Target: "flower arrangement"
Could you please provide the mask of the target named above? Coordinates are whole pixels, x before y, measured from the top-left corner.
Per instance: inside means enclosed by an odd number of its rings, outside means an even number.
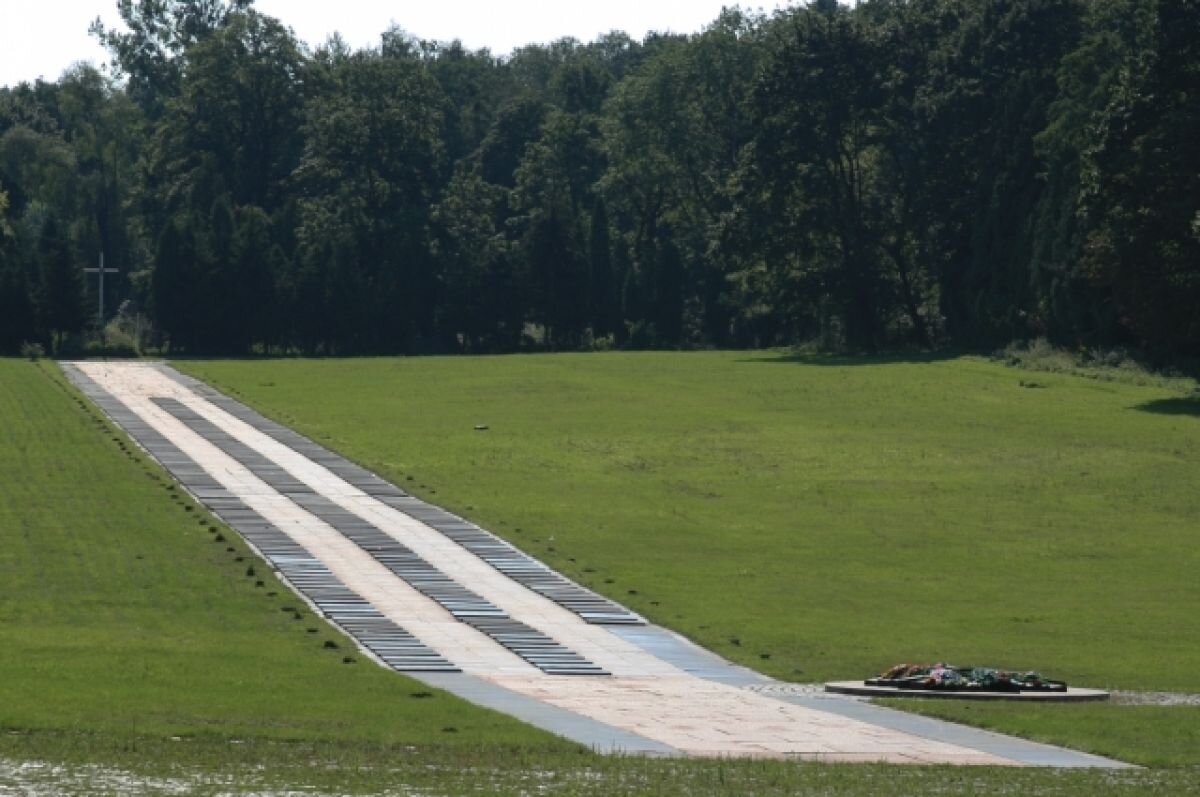
[[[914,689],[940,691],[976,691],[1009,692],[1036,691],[1065,692],[1068,686],[1065,682],[1047,679],[1035,671],[1022,671],[985,667],[960,667],[942,662],[931,664],[898,664],[863,682],[869,686],[885,686],[904,689]]]

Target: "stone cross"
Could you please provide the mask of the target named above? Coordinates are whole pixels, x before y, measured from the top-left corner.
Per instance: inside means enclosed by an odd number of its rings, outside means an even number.
[[[112,268],[105,268],[104,263],[104,255],[102,251],[99,256],[99,264],[97,268],[85,268],[85,273],[94,273],[98,274],[98,288],[99,298],[98,321],[100,328],[103,329],[104,325],[104,306],[105,292],[104,288],[105,280],[104,278],[106,273],[118,273],[118,269]]]

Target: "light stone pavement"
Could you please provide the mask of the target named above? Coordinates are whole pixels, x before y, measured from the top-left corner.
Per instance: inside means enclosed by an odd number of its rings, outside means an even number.
[[[701,678],[629,640],[630,634],[588,623],[571,611],[515,582],[443,534],[371,496],[197,394],[162,365],[138,362],[83,362],[70,364],[208,472],[217,482],[326,565],[333,574],[391,620],[478,681],[627,734],[658,743],[661,750],[699,756],[765,756],[844,761],[1024,765],[1032,759],[989,752],[986,745],[959,745],[939,738],[911,733],[815,707],[776,697],[767,689],[749,689]],[[457,618],[439,604],[416,590],[346,536],[264,482],[249,469],[155,403],[164,397],[176,400],[338,506],[382,530],[450,578],[494,604],[512,618],[538,630],[607,671],[611,676],[548,675]]]

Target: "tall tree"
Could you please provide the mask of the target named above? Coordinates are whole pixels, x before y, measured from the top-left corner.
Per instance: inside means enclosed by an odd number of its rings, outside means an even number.
[[[586,112],[554,111],[545,119],[539,139],[527,146],[515,176],[516,186],[511,196],[516,215],[512,222],[523,231],[522,250],[528,264],[530,310],[535,321],[544,325],[555,346],[577,346],[588,323],[588,267],[585,229],[587,208],[593,202],[592,187],[602,170],[602,158],[594,145],[597,138],[594,118]]]
[[[137,252],[130,231],[128,199],[134,187],[133,181],[143,139],[141,114],[114,82],[89,65],[78,65],[68,70],[59,80],[56,103],[65,141],[73,153],[76,166],[73,193],[72,225],[78,254],[87,262],[94,263],[98,255],[103,255],[106,267],[117,269],[118,274],[105,279],[105,307],[113,312],[129,294],[127,275],[146,266],[144,255]]]
[[[531,287],[532,319],[543,325],[546,331],[546,343],[553,348],[573,348],[579,345],[587,325],[586,272],[580,260],[579,250],[572,242],[567,227],[554,207],[549,212],[535,220],[528,233],[527,245]]]
[[[252,11],[227,14],[221,27],[187,50],[182,60],[185,66],[178,99],[169,102],[163,122],[159,125],[160,167],[170,180],[187,179],[200,160],[209,156],[216,165],[235,206],[254,205],[272,211],[284,204],[286,183],[299,161],[302,145],[299,129],[303,120],[303,101],[300,82],[303,62],[299,47],[290,32],[277,20]]]
[[[230,257],[231,271],[234,275],[231,303],[236,309],[231,315],[236,321],[231,339],[236,350],[244,351],[254,344],[260,344],[266,349],[281,336],[275,329],[282,324],[278,285],[284,280],[285,266],[282,250],[274,243],[270,218],[262,208],[250,205],[238,208],[235,213],[235,225]]]
[[[117,9],[126,30],[106,28],[98,17],[92,24],[91,32],[112,54],[114,64],[127,76],[130,96],[154,119],[158,116],[166,99],[177,95],[184,70],[181,57],[189,47],[204,40],[223,25],[230,14],[247,10],[254,0],[117,0]]]
[[[590,285],[589,290],[590,318],[593,332],[598,337],[608,336],[616,331],[620,323],[620,306],[617,288],[619,284],[614,273],[609,221],[605,203],[602,197],[596,197],[591,214],[588,252]]]
[[[207,310],[203,302],[203,276],[206,266],[201,226],[191,214],[182,213],[173,218],[164,229],[159,239],[151,282],[151,314],[159,330],[165,334],[172,349],[197,350],[204,345],[203,329]]]
[[[427,66],[444,95],[442,139],[445,147],[447,165],[453,165],[476,150],[491,127],[501,106],[513,93],[510,76],[497,59],[485,50],[472,52],[464,48],[460,42],[456,41],[437,47]]]
[[[37,252],[40,269],[40,288],[38,296],[38,312],[40,325],[44,331],[53,351],[59,351],[65,338],[81,332],[86,322],[84,300],[83,271],[72,255],[70,242],[56,215],[51,213],[46,218],[39,238]]]
[[[336,302],[331,311],[345,315],[342,339],[335,344],[363,351],[392,351],[432,347],[436,339],[436,275],[430,252],[429,226],[433,192],[443,152],[439,135],[442,126],[440,89],[416,58],[385,56],[375,51],[333,56],[316,76],[322,87],[309,104],[305,126],[306,150],[297,176],[306,194],[300,205],[301,221],[298,233],[302,257],[315,264],[321,260],[337,269],[331,285],[337,295],[352,285],[360,286],[353,303]]]
[[[522,334],[525,308],[520,291],[522,286],[513,265],[513,246],[504,233],[505,190],[484,181],[474,169],[461,164],[433,213],[435,251],[441,285],[438,324],[448,342],[466,351],[510,350],[516,348]]]
[[[959,342],[992,345],[1042,331],[1030,268],[1032,241],[1029,221],[1041,195],[1040,165],[1034,149],[1034,136],[1046,126],[1049,105],[1056,92],[1056,75],[1061,59],[1075,47],[1080,31],[1080,5],[1074,0],[1018,0],[1006,3],[984,2],[972,5],[947,43],[948,75],[933,90],[939,93],[934,106],[935,123],[948,131],[938,143],[937,188],[945,200],[942,211],[947,219],[939,245],[946,254],[939,280],[941,308],[949,333]]]
[[[1113,299],[1123,323],[1143,341],[1170,355],[1200,352],[1200,321],[1195,313],[1200,300],[1200,3],[1195,0],[1157,0],[1151,31],[1153,47],[1125,70],[1104,117],[1101,142],[1089,159],[1089,195],[1086,200],[1096,222],[1085,243],[1084,262],[1095,280],[1111,285]]]
[[[882,343],[888,304],[883,276],[878,268],[879,228],[870,165],[878,145],[880,94],[877,78],[879,53],[861,19],[842,6],[831,4],[794,11],[778,29],[779,40],[770,56],[753,100],[762,126],[750,150],[745,175],[754,185],[746,189],[767,203],[763,214],[777,243],[780,268],[809,274],[834,304],[846,344],[871,351]]]
[[[1086,4],[1083,33],[1078,46],[1061,60],[1057,69],[1055,98],[1048,108],[1046,126],[1033,140],[1042,167],[1044,188],[1033,217],[1032,276],[1038,297],[1038,315],[1045,319],[1047,333],[1058,342],[1070,345],[1104,346],[1129,342],[1129,331],[1121,327],[1109,283],[1085,269],[1084,245],[1092,225],[1101,222],[1097,215],[1088,213],[1088,191],[1097,187],[1096,156],[1102,145],[1108,111],[1126,74],[1153,48],[1154,4],[1133,0],[1105,0]]]
[[[295,345],[312,352],[487,351],[527,346],[526,323],[542,325],[546,346],[571,347],[610,333],[618,345],[769,345],[817,337],[865,350],[902,343],[988,346],[1041,333],[1071,345],[1137,344],[1171,356],[1200,351],[1194,313],[1197,278],[1197,0],[872,0],[854,5],[818,0],[770,16],[727,8],[699,34],[564,40],[522,48],[506,59],[388,29],[376,48],[355,52],[336,36],[311,51],[248,0],[118,0],[122,29],[93,25],[124,80],[78,65],[58,79],[0,88],[0,183],[7,198],[7,232],[0,234],[0,345],[11,349],[32,325],[47,329],[48,263],[92,263],[98,251],[121,272],[107,306],[129,295],[148,305],[173,348],[232,352]],[[27,319],[31,295],[40,315]]]
[[[9,201],[7,193],[0,186],[0,352],[11,354],[15,353],[23,341],[32,341],[36,337],[33,299],[25,270],[16,255],[14,231],[8,217]]]

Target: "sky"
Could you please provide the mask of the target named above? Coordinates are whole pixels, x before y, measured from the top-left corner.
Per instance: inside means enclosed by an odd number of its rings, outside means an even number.
[[[420,38],[438,40],[461,39],[469,49],[488,47],[496,54],[503,54],[530,42],[546,42],[569,35],[586,42],[610,30],[622,30],[639,39],[648,31],[684,33],[696,32],[715,19],[723,5],[735,5],[733,0],[443,0],[256,0],[255,7],[289,25],[301,40],[316,45],[337,30],[352,47],[372,46],[393,22]],[[109,27],[120,23],[115,0],[0,0],[0,86],[41,78],[54,81],[75,61],[107,62],[106,53],[87,32],[90,22],[100,16]],[[770,11],[788,4],[766,0],[752,0],[741,4]]]

